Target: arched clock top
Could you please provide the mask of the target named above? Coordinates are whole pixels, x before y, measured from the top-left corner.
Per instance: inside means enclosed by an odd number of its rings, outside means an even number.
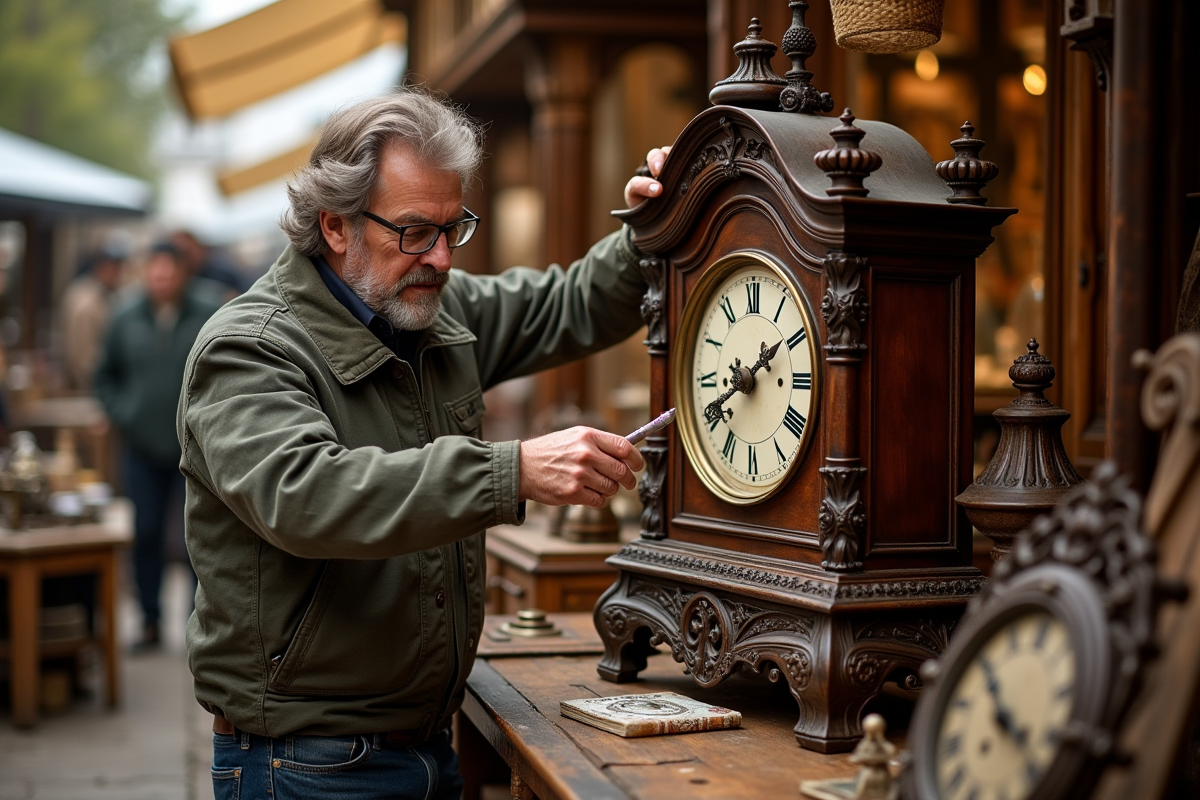
[[[946,201],[953,194],[936,172],[933,159],[913,137],[901,129],[883,122],[856,119],[854,123],[865,134],[860,145],[881,158],[881,165],[863,180],[867,196],[828,195],[831,179],[813,157],[836,146],[831,132],[841,127],[835,118],[721,106],[715,106],[699,114],[681,133],[666,160],[659,178],[665,190],[660,197],[614,215],[634,228],[634,242],[646,252],[669,252],[688,236],[709,199],[731,182],[740,182],[745,190],[773,198],[796,209],[796,222],[804,234],[829,250],[845,249],[847,236],[862,222],[870,220],[875,227],[921,227],[947,237],[953,247],[981,252],[991,241],[990,229],[1015,210],[999,208],[952,206]]]

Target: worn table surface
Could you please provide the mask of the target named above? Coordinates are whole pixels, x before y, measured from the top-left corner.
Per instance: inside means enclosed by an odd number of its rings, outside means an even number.
[[[799,797],[799,780],[850,777],[857,771],[848,754],[824,755],[800,749],[792,735],[798,709],[783,683],[772,684],[762,675],[735,676],[710,690],[701,689],[667,653],[652,656],[640,681],[617,685],[598,678],[595,655],[509,657],[477,660],[463,711],[527,785],[543,800],[554,798],[727,798]],[[558,704],[564,699],[670,691],[742,711],[744,725],[739,729],[677,735],[625,739],[561,716]]]

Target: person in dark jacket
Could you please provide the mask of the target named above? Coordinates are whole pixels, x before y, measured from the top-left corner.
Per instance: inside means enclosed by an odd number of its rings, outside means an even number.
[[[289,184],[290,206],[281,225],[292,242],[264,277],[218,312],[201,332],[189,360],[177,420],[187,486],[187,544],[199,581],[187,639],[197,701],[214,715],[212,777],[217,798],[455,798],[463,786],[450,742],[450,721],[461,701],[482,631],[486,527],[523,522],[525,503],[602,505],[644,465],[639,452],[620,435],[580,426],[530,440],[489,442],[482,439],[483,391],[497,383],[575,359],[621,341],[639,330],[646,283],[626,229],[608,235],[568,268],[514,268],[500,275],[472,275],[451,269],[451,252],[470,241],[480,220],[463,206],[463,191],[482,157],[479,128],[461,111],[419,90],[406,89],[348,107],[327,121],[307,162]],[[657,195],[661,184],[643,176],[632,181],[627,200]],[[653,151],[649,168],[656,175],[664,154]]]
[[[142,647],[151,647],[160,643],[160,593],[164,564],[165,534],[173,498],[182,495],[184,483],[178,467],[181,452],[175,430],[175,417],[186,359],[201,327],[218,308],[216,303],[188,291],[189,274],[176,247],[168,242],[154,245],[147,260],[143,288],[115,313],[107,329],[93,381],[93,391],[121,436],[124,447],[122,460],[124,489],[135,506],[134,574],[143,615]]]

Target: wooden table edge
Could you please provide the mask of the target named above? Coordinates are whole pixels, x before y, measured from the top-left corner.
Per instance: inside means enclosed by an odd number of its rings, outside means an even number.
[[[508,764],[534,791],[541,800],[628,800],[628,795],[622,791],[516,689],[485,660],[478,659],[469,677],[462,709],[467,717]],[[545,775],[536,769],[532,759],[521,751],[527,742],[532,751],[529,755],[553,765],[571,765],[575,774],[567,777],[560,769]],[[519,737],[509,736],[505,731],[516,727],[522,729]],[[523,745],[513,744],[518,739]]]

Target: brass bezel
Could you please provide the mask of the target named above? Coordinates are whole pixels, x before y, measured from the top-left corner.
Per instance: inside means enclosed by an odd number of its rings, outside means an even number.
[[[689,462],[706,487],[723,501],[734,505],[747,506],[763,502],[780,491],[791,480],[815,438],[820,407],[822,367],[818,351],[818,330],[814,327],[806,296],[785,268],[764,254],[750,251],[739,251],[722,257],[712,264],[698,282],[686,301],[673,347],[671,376],[674,404],[680,412],[676,422]],[[796,455],[783,477],[760,492],[747,491],[742,486],[731,484],[713,463],[709,454],[699,440],[700,433],[696,430],[697,418],[691,390],[691,371],[700,319],[712,290],[733,273],[746,267],[759,267],[770,272],[785,285],[794,297],[808,335],[807,340],[813,372],[812,399],[807,423]]]

